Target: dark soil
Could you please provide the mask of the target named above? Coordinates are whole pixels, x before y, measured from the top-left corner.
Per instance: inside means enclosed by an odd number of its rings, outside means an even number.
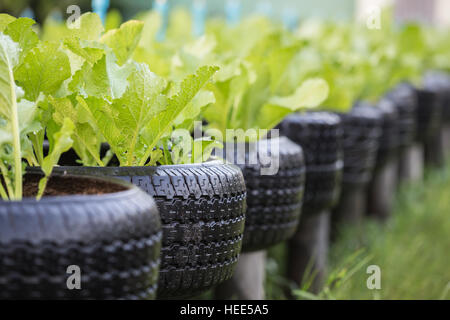
[[[48,182],[47,187],[43,196],[56,196],[79,195],[99,195],[119,192],[127,190],[125,186],[91,178],[66,176],[53,176]],[[23,193],[23,197],[36,197],[38,190],[38,186],[41,176],[37,175],[26,175],[24,180]]]

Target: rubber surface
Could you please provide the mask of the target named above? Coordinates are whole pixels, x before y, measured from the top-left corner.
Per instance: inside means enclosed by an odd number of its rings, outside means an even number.
[[[45,197],[38,202],[33,199],[25,199],[20,202],[0,202],[0,299],[155,299],[156,293],[162,232],[160,220],[155,203],[152,198],[134,186],[129,185],[129,190],[112,194],[92,196],[79,196]],[[70,265],[79,266],[81,273],[81,290],[69,290],[66,283],[70,275],[66,271]]]
[[[397,123],[398,131],[398,142],[399,148],[406,148],[410,146],[414,143],[417,130],[417,123],[416,116],[418,105],[418,97],[414,87],[406,83],[401,83],[385,97],[393,102],[398,113],[398,119]]]
[[[242,251],[247,252],[266,249],[288,239],[294,234],[299,222],[303,200],[306,168],[302,148],[284,136],[270,141],[279,146],[279,171],[273,175],[261,175],[261,169],[266,167],[257,153],[249,150],[248,145],[246,146],[245,161],[240,162],[236,148],[233,159],[226,159],[235,163],[242,169],[247,189],[247,208],[245,230]],[[263,150],[264,155],[267,150],[267,140],[257,142],[255,150]],[[226,153],[230,152],[230,146],[225,145]],[[248,159],[255,159],[254,163]]]
[[[190,297],[205,291],[230,278],[236,264],[241,248],[245,222],[246,192],[244,179],[240,170],[236,166],[223,164],[218,162],[209,162],[204,164],[149,167],[114,167],[100,168],[78,167],[59,167],[57,171],[67,171],[71,173],[118,177],[131,182],[144,190],[155,199],[161,216],[163,233],[161,256],[161,267],[159,277],[158,298]]]
[[[376,108],[379,113],[381,121],[381,134],[379,137],[379,146],[377,154],[375,169],[376,170],[383,168],[386,163],[396,155],[399,145],[399,133],[398,129],[399,127],[398,122],[399,116],[394,103],[388,99],[382,98],[376,105],[372,105],[364,103],[359,103],[356,107],[364,106],[369,108],[370,107]]]
[[[372,107],[361,106],[352,109],[350,112],[339,114],[343,123],[344,133],[343,145],[344,155],[344,165],[343,184],[363,185],[370,182],[375,167],[377,154],[379,146],[379,140],[381,133],[381,119],[379,111]]]
[[[426,74],[423,80],[424,88],[437,93],[440,97],[440,102],[442,109],[442,121],[445,123],[450,123],[450,75],[447,73],[436,71],[431,71]]]
[[[333,206],[339,198],[341,184],[343,165],[343,152],[342,147],[343,131],[340,118],[334,114],[326,112],[309,112],[307,113],[290,115],[280,125],[281,134],[287,136],[302,147],[305,155],[306,168],[306,180],[304,200],[302,212],[306,214],[318,213]]]
[[[437,134],[439,130],[441,124],[442,118],[442,105],[440,101],[441,97],[440,94],[434,91],[425,89],[416,89],[418,96],[418,105],[417,118],[416,118],[418,126],[417,128],[416,141],[421,142],[425,142]]]

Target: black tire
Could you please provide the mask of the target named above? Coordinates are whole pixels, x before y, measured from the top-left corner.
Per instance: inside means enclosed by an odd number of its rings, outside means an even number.
[[[418,99],[418,108],[416,122],[417,120],[417,128],[416,141],[420,142],[425,143],[430,139],[437,135],[442,122],[442,106],[440,102],[441,97],[438,92],[426,89],[417,89]]]
[[[387,95],[387,99],[391,100],[394,104],[398,113],[398,119],[397,123],[398,129],[398,144],[399,148],[406,148],[412,145],[415,140],[417,129],[417,122],[416,117],[418,105],[418,97],[414,87],[406,83],[402,83]]]
[[[261,159],[257,157],[257,163],[253,164],[248,163],[250,158],[248,144],[246,147],[245,164],[239,163],[236,152],[233,159],[226,159],[233,162],[242,169],[247,189],[247,207],[245,229],[242,251],[247,252],[266,249],[290,238],[294,234],[299,222],[303,200],[305,177],[305,166],[302,148],[285,137],[280,137],[275,143],[279,143],[279,171],[274,175],[261,175],[261,169],[265,166],[261,163]],[[266,147],[266,142],[259,141],[255,150]],[[226,145],[225,149],[228,154],[231,147]]]
[[[0,202],[0,299],[153,299],[156,295],[162,233],[160,220],[156,205],[152,198],[134,186],[120,181],[116,181],[124,186],[125,191],[95,196],[81,195],[54,197],[45,197],[37,203],[34,199],[25,199],[20,202]],[[78,265],[81,271],[81,290],[68,290],[66,283],[69,276],[66,272],[69,265]],[[49,183],[63,178],[66,183],[76,183],[82,179],[92,181],[93,178],[62,177],[54,176]]]
[[[450,89],[447,89],[445,92],[444,96],[443,111],[443,121],[445,124],[449,124],[450,122]]]
[[[317,213],[333,207],[339,197],[340,192],[343,166],[343,159],[342,144],[343,132],[340,118],[335,114],[324,112],[309,112],[304,114],[294,114],[286,118],[279,127],[282,135],[286,136],[301,146],[305,154],[306,170],[306,182],[302,215]]]
[[[131,182],[153,196],[157,204],[162,221],[163,237],[161,255],[161,265],[157,298],[193,297],[219,284],[232,276],[241,248],[245,222],[246,192],[244,180],[241,171],[236,166],[213,162],[201,164],[148,167],[112,167],[102,168],[80,167],[60,167],[55,170],[69,172],[73,174],[117,177]]]
[[[379,146],[376,159],[375,170],[378,170],[384,167],[397,153],[399,143],[398,122],[398,114],[393,102],[388,99],[382,98],[376,105],[372,105],[364,103],[359,103],[356,107],[364,106],[368,108],[375,108],[379,113],[381,124],[381,134],[378,143]]]
[[[343,146],[344,158],[343,183],[353,185],[367,185],[370,181],[375,167],[377,154],[379,146],[379,140],[381,133],[381,119],[379,111],[372,107],[361,106],[352,109],[351,112],[339,114],[342,121],[344,132]]]
[[[426,89],[436,93],[439,97],[442,110],[442,119],[441,117],[443,123],[450,123],[450,75],[447,73],[439,72],[433,71],[435,72],[428,72],[425,76],[423,81],[425,90]]]

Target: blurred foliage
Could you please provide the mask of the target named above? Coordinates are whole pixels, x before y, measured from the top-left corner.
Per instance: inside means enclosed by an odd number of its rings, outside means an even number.
[[[397,198],[394,214],[386,226],[373,221],[367,220],[360,230],[350,227],[343,229],[341,239],[331,248],[329,274],[324,289],[317,295],[309,293],[308,286],[292,290],[298,299],[441,299],[450,300],[450,257],[449,253],[450,239],[450,166],[450,162],[445,170],[437,172],[429,172],[424,183],[403,186]],[[285,258],[285,247],[281,245],[269,251],[266,286],[267,299],[284,299],[283,291],[287,280],[283,279]],[[369,290],[365,284],[369,275],[365,272],[369,265],[378,265],[381,269],[381,290]]]
[[[64,15],[66,14],[67,7],[71,5],[78,5],[81,9],[82,12],[92,11],[91,0],[0,0],[0,12],[10,14],[17,17],[28,7],[32,9],[34,13],[37,22],[42,23],[53,10],[57,10]],[[149,10],[152,6],[152,0],[111,0],[110,5],[110,9],[114,9],[116,13],[119,13],[128,19],[135,15],[138,11]]]

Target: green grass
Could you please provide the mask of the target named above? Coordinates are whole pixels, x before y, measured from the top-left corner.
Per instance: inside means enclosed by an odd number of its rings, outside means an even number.
[[[362,230],[348,229],[344,231],[342,238],[331,248],[329,275],[325,288],[319,295],[313,295],[303,291],[296,291],[300,299],[450,299],[450,164],[446,169],[428,173],[423,183],[403,187],[398,194],[393,216],[385,226],[369,220],[364,224]],[[279,261],[285,261],[285,247],[282,245],[270,251],[267,269],[266,291],[268,299],[285,299],[282,287],[287,284],[283,277],[285,265]],[[381,290],[368,290],[366,283],[369,276],[366,272],[368,265],[378,265],[381,270]]]

